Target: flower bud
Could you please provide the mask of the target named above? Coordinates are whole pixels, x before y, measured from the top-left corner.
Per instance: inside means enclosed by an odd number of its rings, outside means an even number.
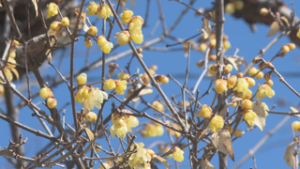
[[[87,81],[87,77],[86,73],[81,73],[78,77],[77,75],[76,81],[78,85],[84,85]]]
[[[260,15],[265,16],[269,13],[268,9],[266,8],[261,8],[259,12],[260,12]]]
[[[84,43],[84,45],[88,48],[90,48],[92,45],[92,40],[90,38],[86,37]]]
[[[93,112],[88,112],[90,113],[87,113],[85,117],[88,121],[93,122],[96,120],[97,120],[97,114]]]
[[[61,25],[64,27],[65,27],[69,26],[70,22],[69,18],[68,17],[64,17],[61,21]]]
[[[45,99],[49,97],[53,97],[53,93],[50,88],[46,87],[43,87],[40,91],[39,93],[41,98]]]
[[[48,97],[46,101],[48,107],[51,108],[51,109],[56,107],[57,103],[56,99],[52,97]]]
[[[97,27],[93,26],[92,26],[87,30],[87,34],[91,36],[95,36],[96,35],[98,31]]]

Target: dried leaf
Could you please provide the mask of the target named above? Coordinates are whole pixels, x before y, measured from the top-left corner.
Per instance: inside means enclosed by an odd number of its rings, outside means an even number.
[[[288,165],[292,168],[294,167],[294,164],[297,164],[295,160],[294,151],[295,147],[297,143],[298,142],[294,142],[290,143],[287,147],[284,155],[284,159]]]
[[[285,16],[281,16],[280,18],[287,28],[288,26],[289,28],[290,24],[288,20]]]
[[[13,73],[16,77],[18,81],[19,79],[19,74],[16,69],[12,68],[13,69],[10,69],[12,73],[13,71]]]
[[[86,23],[86,18],[87,20],[86,14],[83,10],[81,14],[80,20],[83,25],[82,29],[83,29],[86,33],[89,28]],[[78,8],[76,8],[75,11],[74,11],[77,16],[79,16],[80,9]]]
[[[212,136],[212,142],[215,147],[221,152],[227,155],[234,161],[234,154],[232,146],[231,137],[230,133],[227,129],[223,129],[218,132],[219,133],[214,133]]]
[[[240,72],[241,66],[242,63],[246,68],[247,66],[247,65],[246,61],[242,58],[238,56],[228,56],[227,59],[233,66],[234,68]]]
[[[200,159],[200,169],[217,169],[206,159]]]
[[[92,131],[90,129],[86,128],[85,127],[85,131],[90,141],[94,140],[94,135]]]
[[[211,129],[207,128],[203,130],[199,136],[198,139],[199,139],[203,138],[201,137],[204,136],[204,134],[205,134]]]
[[[274,21],[271,25],[269,31],[267,35],[267,37],[270,37],[274,35],[280,30],[280,26],[278,22],[276,21]]]
[[[166,159],[163,158],[159,156],[155,155],[153,157],[157,159],[164,164],[167,169],[170,169],[170,167],[166,160]]]
[[[211,32],[211,27],[208,19],[204,18],[201,20],[203,20],[202,29],[201,29],[203,32],[203,38],[206,39],[210,36]]]
[[[38,16],[38,6],[36,0],[32,0],[33,5],[34,5],[36,16],[37,18]]]
[[[264,104],[260,102],[255,102],[252,109],[256,114],[257,116],[257,118],[255,118],[254,123],[255,124],[262,130],[260,131],[264,131],[264,129],[266,121],[266,113]]]

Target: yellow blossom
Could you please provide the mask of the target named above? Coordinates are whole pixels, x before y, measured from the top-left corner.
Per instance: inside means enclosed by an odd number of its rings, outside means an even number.
[[[79,89],[75,94],[75,101],[79,103],[83,103],[87,98],[89,94],[89,88],[87,86],[83,86],[79,88]]]
[[[107,4],[102,4],[104,5],[101,5],[98,11],[97,17],[99,18],[103,18],[105,21],[109,16],[113,16],[113,14],[110,8]]]
[[[129,74],[125,72],[122,72],[118,74],[118,79],[122,80],[126,80],[131,76]]]
[[[218,129],[222,129],[224,126],[224,120],[222,116],[216,114],[211,120],[209,124],[209,128],[214,132],[216,133],[220,130]]]
[[[126,31],[122,31],[116,34],[115,36],[118,40],[119,45],[124,46],[125,45],[129,42],[130,38],[130,36],[129,32],[125,30]]]
[[[136,143],[136,148],[137,152],[130,155],[128,163],[131,168],[135,168],[138,169],[142,166],[146,164],[151,161],[151,157],[148,153],[147,155],[147,151],[144,147],[144,144],[142,143]]]
[[[212,111],[210,107],[205,104],[204,104],[199,111],[197,115],[197,117],[201,117],[199,118],[203,117],[209,119],[211,117],[212,113]]]
[[[173,157],[175,161],[182,162],[184,159],[184,155],[183,157],[184,151],[180,149],[180,148],[176,146],[175,148],[174,146]]]
[[[161,103],[157,101],[154,101],[152,104],[152,105],[155,109],[154,110],[155,112],[159,111],[163,112],[164,110],[164,105]]]
[[[108,79],[106,80],[105,80],[103,88],[104,90],[108,89],[106,90],[112,90],[116,88],[116,85],[114,80],[112,79]]]
[[[222,79],[217,79],[214,84],[215,84],[215,89],[218,94],[222,94],[227,91],[227,81]]]
[[[107,41],[103,46],[100,46],[101,51],[106,54],[110,53],[111,49],[113,48],[113,44],[112,43]]]
[[[43,87],[40,91],[39,93],[41,98],[45,99],[49,97],[53,97],[53,93],[50,88],[46,87]]]
[[[115,80],[116,87],[115,90],[117,94],[122,95],[123,95],[126,89],[127,89],[127,84],[126,86],[127,82],[124,80],[119,81],[121,80]]]
[[[132,11],[128,9],[124,9],[124,13],[120,14],[121,18],[121,21],[123,25],[126,25],[130,20],[133,15],[133,11]]]
[[[266,84],[264,84],[260,86],[256,94],[256,99],[259,101],[263,98],[267,96],[270,98],[272,98],[275,94],[274,90],[272,90],[270,86]]]
[[[101,109],[103,101],[103,100],[107,100],[108,98],[108,94],[103,91],[102,91],[98,88],[91,88],[89,91],[87,98],[84,100],[83,105],[84,109],[87,111],[87,110],[91,110],[94,109],[95,105],[98,109]]]
[[[128,129],[128,131],[130,131],[131,133],[132,129],[132,128],[137,127],[139,125],[139,121],[138,120],[135,116],[129,115],[125,115],[126,124]]]
[[[248,84],[245,78],[238,78],[236,86],[234,89],[234,91],[241,92],[242,93],[246,93],[248,90]]]
[[[95,1],[90,1],[90,3],[87,7],[87,9],[86,7],[87,13],[85,13],[89,16],[92,15],[96,15],[98,11],[99,5],[94,2]]]
[[[119,138],[121,139],[125,138],[126,135],[128,131],[128,129],[125,123],[120,127],[117,127],[114,125],[111,126],[110,131],[111,134],[114,139],[115,135]]]
[[[245,110],[247,111],[243,112],[243,118],[246,122],[248,126],[253,126],[254,125],[254,121],[257,116],[256,113],[251,110]]]
[[[47,6],[48,11],[47,14],[47,18],[54,16],[56,16],[58,13],[58,8],[56,4],[54,3],[49,3]]]

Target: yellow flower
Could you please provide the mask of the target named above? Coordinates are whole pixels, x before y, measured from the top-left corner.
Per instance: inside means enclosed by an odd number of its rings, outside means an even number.
[[[58,13],[58,8],[56,4],[54,3],[49,3],[47,6],[48,9],[47,18],[54,16],[56,16]]]
[[[148,153],[147,155],[147,151],[144,147],[144,144],[142,143],[136,143],[136,148],[137,152],[130,155],[128,163],[131,168],[135,168],[138,169],[143,165],[148,164],[146,163],[151,161],[151,157]]]
[[[254,125],[254,121],[257,116],[256,113],[251,110],[248,110],[244,112],[243,117],[243,118],[246,122],[248,126],[253,126]]]
[[[222,116],[216,114],[212,119],[209,124],[209,128],[214,132],[216,133],[220,130],[218,129],[222,129],[224,126],[224,120]]]
[[[90,1],[90,3],[87,7],[87,9],[86,7],[87,13],[85,13],[89,16],[92,15],[96,15],[98,11],[99,5],[94,2],[95,1]]]
[[[124,80],[119,81],[121,80],[115,80],[115,84],[116,86],[115,90],[117,94],[122,95],[123,95],[126,89],[127,89],[127,84],[126,86],[127,82]]]
[[[174,147],[173,157],[175,161],[182,162],[184,159],[184,155],[183,157],[184,151],[182,151],[179,147],[175,146],[177,147]]]
[[[214,84],[215,84],[215,89],[218,94],[222,94],[227,91],[227,81],[222,79],[217,79]]]
[[[165,111],[164,110],[164,105],[161,103],[157,101],[154,101],[152,104],[152,105],[155,109],[153,110],[156,112],[160,111],[161,112]]]
[[[97,120],[97,114],[93,112],[90,112],[86,114],[85,118],[91,122],[95,122],[93,121]]]
[[[121,18],[121,21],[123,25],[126,25],[130,20],[133,15],[133,11],[132,11],[128,9],[124,9],[124,13],[120,14]]]
[[[84,85],[87,81],[87,77],[86,73],[81,73],[78,77],[77,75],[76,81],[78,85]]]
[[[64,27],[65,27],[69,26],[70,22],[69,18],[68,17],[64,17],[61,21],[61,25]]]
[[[106,80],[105,80],[103,88],[104,90],[108,89],[106,90],[112,90],[116,88],[116,85],[114,80],[112,79],[108,79]]]
[[[130,35],[128,31],[124,30],[126,31],[122,31],[118,33],[117,32],[115,36],[118,40],[119,45],[123,46],[127,44],[128,43],[130,39]]]
[[[212,113],[212,111],[210,107],[205,104],[204,104],[199,111],[197,115],[197,117],[201,117],[199,118],[203,117],[209,119],[211,117]]]
[[[98,109],[101,109],[103,101],[103,100],[107,100],[108,98],[108,94],[103,91],[102,91],[98,88],[91,88],[86,99],[84,100],[83,105],[84,108],[87,112],[87,110],[91,110],[94,109],[95,105]]]
[[[51,30],[56,31],[60,30],[61,28],[61,23],[57,21],[55,21],[51,23],[50,28]]]
[[[92,26],[87,30],[87,34],[89,34],[91,36],[95,36],[96,35],[98,31],[97,27],[93,26]]]
[[[299,121],[295,121],[292,123],[292,127],[294,131],[300,131],[300,122]]]
[[[256,97],[259,102],[262,98],[263,98],[267,96],[270,98],[272,98],[275,94],[274,90],[272,90],[270,86],[266,84],[264,84],[260,86],[256,94]]]
[[[115,135],[119,138],[121,139],[125,138],[126,135],[128,131],[128,129],[125,123],[120,127],[118,127],[114,125],[111,126],[110,131],[111,134],[114,139]]]
[[[139,125],[139,121],[138,120],[135,116],[129,115],[125,115],[126,124],[128,129],[128,131],[130,131],[131,133],[132,129],[132,128],[137,127]]]
[[[105,21],[109,16],[113,16],[113,14],[111,10],[107,4],[102,4],[104,5],[101,5],[98,11],[97,17],[99,18],[103,18]]]
[[[100,48],[102,52],[107,54],[110,53],[111,49],[113,48],[113,44],[110,42],[106,41],[106,43],[102,46],[100,46]]]
[[[128,28],[130,32],[137,29],[140,30],[141,30],[142,26],[144,22],[143,18],[140,16],[135,16],[134,18],[133,16],[129,23]]]
[[[236,86],[234,89],[234,91],[241,92],[242,93],[246,93],[248,90],[248,84],[245,78],[238,78]]]
[[[91,47],[93,43],[91,39],[87,37],[86,36],[84,43],[84,45],[88,48],[90,48]]]
[[[41,89],[39,93],[41,98],[45,99],[49,97],[53,97],[53,93],[50,88],[46,87],[45,87]]]
[[[125,72],[122,72],[118,74],[118,79],[122,80],[126,80],[131,76],[129,74]]]
[[[143,35],[141,30],[140,29],[137,29],[130,31],[130,36],[133,41],[138,44],[141,44],[143,41]]]
[[[100,47],[104,45],[105,45],[105,44],[107,41],[103,35],[101,35],[97,37],[97,43]]]
[[[82,86],[75,94],[75,101],[79,103],[83,103],[88,97],[89,93],[89,88],[86,86]]]
[[[51,109],[56,107],[57,103],[56,99],[52,97],[48,97],[46,101],[48,107],[51,108]]]

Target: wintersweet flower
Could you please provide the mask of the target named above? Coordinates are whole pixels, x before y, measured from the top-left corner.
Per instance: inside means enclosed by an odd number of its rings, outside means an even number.
[[[253,126],[254,125],[254,121],[257,116],[255,112],[254,113],[251,109],[249,110],[245,110],[247,111],[243,112],[243,118],[246,122],[248,126]]]
[[[204,104],[199,111],[197,115],[197,117],[201,117],[199,118],[203,117],[209,119],[211,117],[212,113],[212,111],[210,107],[205,104]]]
[[[155,109],[154,110],[156,113],[158,111],[163,112],[164,110],[164,105],[161,103],[157,101],[154,101],[152,104],[152,105]]]
[[[246,93],[248,90],[248,84],[245,78],[238,78],[236,86],[234,89],[234,91],[241,92],[242,93]]]
[[[41,98],[45,99],[49,97],[53,97],[53,93],[50,88],[46,87],[43,87],[40,91],[39,93]]]
[[[108,79],[106,80],[105,80],[103,88],[104,90],[108,89],[106,90],[112,90],[116,88],[116,85],[114,80],[112,79]]]
[[[75,101],[79,103],[83,103],[88,97],[89,93],[89,88],[87,86],[83,86],[79,88],[79,89],[75,94]]]
[[[130,31],[130,36],[133,41],[138,44],[141,44],[143,41],[143,35],[141,30],[140,29],[137,29]]]
[[[87,13],[85,13],[89,16],[92,15],[96,15],[98,11],[99,5],[94,2],[95,1],[90,1],[90,3],[87,7],[87,9],[86,7]]]
[[[272,98],[275,94],[274,90],[272,90],[270,86],[266,84],[261,85],[258,89],[258,90],[256,94],[256,99],[259,101],[263,98],[267,96],[270,98]]]
[[[215,133],[216,133],[220,130],[218,129],[222,129],[224,126],[224,120],[222,116],[216,114],[211,120],[209,124],[209,128]]]
[[[116,85],[115,89],[116,93],[120,95],[123,95],[126,89],[127,89],[127,84],[126,86],[127,82],[124,80],[119,81],[121,80],[115,80],[115,87]]]
[[[128,43],[130,39],[130,35],[128,31],[124,30],[126,31],[122,31],[118,33],[116,33],[114,37],[116,37],[118,40],[119,45],[123,46],[127,44]]]
[[[130,155],[128,163],[131,168],[135,168],[138,169],[142,166],[146,164],[151,161],[151,157],[148,153],[147,155],[147,151],[144,147],[144,144],[142,143],[136,143],[136,148],[137,152]]]
[[[96,113],[92,112],[88,112],[85,117],[88,121],[93,122],[98,119],[97,118],[97,117]]]
[[[214,84],[215,84],[215,89],[218,94],[222,94],[227,91],[228,87],[227,89],[227,81],[222,79],[217,79]]]
[[[139,121],[135,116],[129,115],[125,115],[125,117],[124,115],[125,119],[128,130],[129,131],[131,132],[132,130],[132,128],[137,127],[139,125]]]
[[[128,129],[125,123],[120,127],[117,127],[114,125],[111,126],[110,131],[111,134],[114,139],[115,135],[119,138],[121,139],[125,138],[126,135],[128,131]]]
[[[94,109],[95,105],[98,109],[101,109],[103,101],[108,99],[108,94],[103,91],[102,91],[98,88],[90,88],[89,92],[87,97],[82,104],[83,104],[84,109],[87,111],[87,110],[91,110]]]
[[[102,4],[98,10],[97,17],[99,18],[103,18],[105,21],[108,17],[113,16],[113,14],[110,8],[107,4],[103,4],[103,6]]]
[[[47,18],[54,16],[56,16],[58,13],[58,8],[56,4],[54,3],[49,3],[47,6],[48,11],[47,14]]]
[[[183,157],[184,151],[180,149],[180,148],[176,146],[175,148],[174,146],[173,157],[175,161],[182,162],[184,159],[184,155]]]
[[[126,25],[130,20],[133,15],[133,11],[132,11],[128,9],[124,9],[124,13],[120,14],[121,18],[121,21],[123,25]]]
[[[77,76],[76,81],[78,85],[84,85],[87,81],[87,77],[86,73],[81,73],[81,74]]]

